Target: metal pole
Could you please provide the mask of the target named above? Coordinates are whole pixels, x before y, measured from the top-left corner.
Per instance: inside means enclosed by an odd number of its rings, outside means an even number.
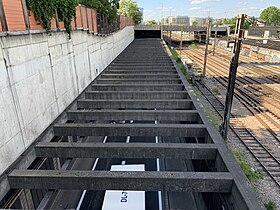
[[[215,32],[215,36],[213,50],[213,57],[215,54],[216,47],[217,33],[217,29]]]
[[[204,78],[206,74],[207,58],[208,52],[209,38],[211,31],[211,27],[210,16],[208,19],[207,33],[206,38],[206,44],[204,58],[204,64],[202,76],[202,80]]]
[[[244,24],[246,16],[247,15],[243,14],[237,16],[236,30],[235,35],[235,43],[233,51],[233,55],[231,61],[229,72],[229,75],[228,84],[226,97],[224,115],[223,119],[223,123],[221,126],[221,134],[225,140],[227,139],[228,127],[229,127],[230,117],[233,99],[236,76],[238,65],[240,51],[243,37],[244,33]]]
[[[180,59],[181,57],[182,51],[181,53],[182,49],[182,42],[183,30],[183,26],[181,26],[181,34],[180,47]]]
[[[28,15],[28,12],[26,0],[22,0],[21,3],[22,1],[22,6],[24,18],[26,27],[27,30],[30,31],[30,23]]]

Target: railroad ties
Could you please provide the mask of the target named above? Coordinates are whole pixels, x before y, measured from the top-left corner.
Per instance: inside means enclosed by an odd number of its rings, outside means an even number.
[[[135,190],[173,192],[210,193],[204,194],[204,198],[210,195],[208,201],[222,198],[223,206],[229,206],[233,209],[262,209],[255,194],[247,182],[245,177],[219,135],[202,111],[197,107],[193,93],[181,72],[175,65],[175,61],[170,58],[163,43],[157,39],[140,39],[133,42],[92,84],[77,101],[76,109],[68,110],[66,123],[53,125],[54,136],[60,137],[58,142],[39,142],[35,147],[36,157],[60,158],[61,162],[67,158],[74,158],[159,159],[164,166],[160,171],[128,172],[114,172],[106,170],[91,171],[79,170],[37,170],[17,169],[12,171],[8,176],[10,187],[14,189],[50,189],[73,190]],[[95,136],[121,137],[125,136],[138,137],[138,142],[88,142],[87,139]],[[148,142],[144,140],[149,137],[158,137],[159,142]],[[191,167],[187,168],[176,166],[187,161]],[[134,123],[124,123],[133,119]]]

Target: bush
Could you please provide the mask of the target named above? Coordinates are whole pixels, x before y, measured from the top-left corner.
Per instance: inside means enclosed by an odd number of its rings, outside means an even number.
[[[193,43],[194,44],[192,44],[188,47],[195,49],[199,48],[198,47],[197,45]]]
[[[270,201],[266,203],[265,202],[265,206],[267,210],[276,210],[276,206],[277,207],[275,202],[271,201]]]

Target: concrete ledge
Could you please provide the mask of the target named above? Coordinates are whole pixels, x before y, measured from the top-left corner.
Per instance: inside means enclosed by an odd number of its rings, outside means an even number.
[[[69,124],[58,124],[53,126],[55,136],[150,136],[148,137],[157,136],[182,137],[206,137],[207,133],[206,126],[202,124],[92,124],[94,123],[88,124],[78,124],[73,123]]]
[[[67,111],[68,120],[80,121],[81,120],[98,120],[102,121],[109,120],[132,120],[130,119],[137,120],[156,120],[177,121],[186,121],[194,123],[199,123],[201,120],[197,111],[193,110],[174,110],[170,111],[166,110],[160,111],[162,110],[94,110],[96,111],[88,110],[80,110],[76,111]]]
[[[154,108],[161,109],[168,109],[172,110],[177,109],[192,110],[194,109],[192,100],[184,99],[186,100],[94,100],[86,99],[84,100],[78,100],[77,103],[78,108],[93,109],[156,109]]]
[[[35,170],[14,170],[8,177],[11,187],[15,189],[19,188],[28,189],[47,189],[88,190],[125,190],[158,191],[197,192],[213,192],[230,193],[232,188],[233,182],[232,177],[229,173],[223,172],[145,172],[120,172],[98,171],[93,172],[91,171],[57,171]]]
[[[150,143],[146,144],[140,143],[133,143],[129,144],[123,143],[79,143],[39,143],[35,148],[36,153],[37,157],[50,157],[73,158],[130,158],[153,159],[159,158],[164,159],[195,159],[202,160],[200,159],[215,160],[217,153],[217,147],[213,144],[193,144],[167,143],[169,144],[161,143],[160,144],[154,143]]]
[[[187,91],[141,91],[137,92],[133,91],[119,91],[121,92],[113,91],[88,91],[86,92],[85,93],[85,98],[88,99],[188,99],[189,97]]]

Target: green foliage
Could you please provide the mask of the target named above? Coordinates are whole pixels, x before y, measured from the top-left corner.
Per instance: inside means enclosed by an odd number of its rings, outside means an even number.
[[[265,206],[267,210],[276,210],[277,206],[275,202],[271,201],[270,201],[266,203],[265,202]]]
[[[280,9],[274,6],[271,6],[267,8],[262,11],[260,15],[260,19],[264,21],[267,24],[280,24]]]
[[[41,1],[35,0],[27,0],[28,5],[30,9],[34,12],[36,20],[49,32],[51,28],[51,19],[55,17],[57,11],[58,19],[61,21],[63,21],[67,32],[70,36],[71,28],[71,23],[72,19],[75,15],[75,9],[78,4],[78,0],[39,0]]]
[[[216,95],[220,94],[220,92],[218,88],[216,87],[214,88],[212,88],[212,92]]]
[[[242,170],[248,179],[250,183],[253,183],[259,179],[263,178],[262,177],[262,175],[259,170],[254,170],[248,161],[246,155],[242,152],[238,150],[234,151],[233,153]]]
[[[192,24],[192,26],[198,26],[198,22],[197,21],[193,21]]]
[[[195,44],[193,43],[188,47],[195,49],[197,49],[199,47]]]
[[[158,23],[154,20],[149,20],[145,22],[145,25],[158,25]]]
[[[121,15],[132,18],[135,22],[136,23],[140,23],[142,19],[142,14],[139,9],[137,4],[136,1],[132,0],[120,0],[119,4],[119,8],[118,13]]]
[[[64,22],[64,26],[66,30],[70,37],[70,34],[72,29],[71,24],[73,17],[75,17],[76,7],[78,5],[78,1],[76,0],[57,0],[57,12],[58,18],[59,20]]]
[[[119,5],[118,0],[79,0],[80,4],[82,4],[86,6],[97,10],[103,14],[108,16],[108,19],[111,24],[117,17],[118,16],[117,11],[119,7]]]

